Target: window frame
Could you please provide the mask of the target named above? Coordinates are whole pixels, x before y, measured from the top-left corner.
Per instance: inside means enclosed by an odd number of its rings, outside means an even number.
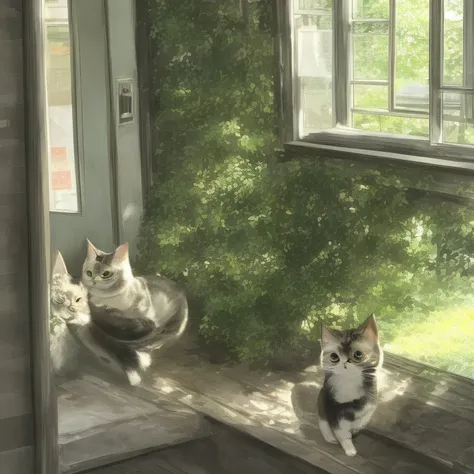
[[[333,128],[300,137],[297,108],[298,101],[297,74],[294,55],[295,39],[293,0],[282,2],[276,0],[278,73],[277,82],[279,89],[280,137],[285,149],[293,153],[299,150],[306,154],[355,158],[384,159],[401,162],[474,171],[474,145],[442,143],[442,104],[441,99],[443,92],[464,93],[469,92],[474,95],[474,52],[467,48],[470,39],[474,41],[474,6],[472,1],[464,0],[464,28],[468,27],[464,36],[464,50],[469,53],[465,58],[465,74],[473,87],[443,85],[443,52],[444,0],[430,0],[429,65],[430,78],[429,83],[429,139],[410,136],[361,131],[342,124],[347,123],[351,113],[351,57],[350,24],[351,0],[333,0]],[[389,52],[394,51],[394,29],[389,21]],[[389,110],[396,110],[394,102],[394,90],[389,92]],[[389,59],[389,85],[394,73],[393,61]],[[391,13],[395,13],[396,0],[389,0]]]
[[[48,28],[56,26],[67,26],[69,34],[70,54],[71,94],[74,159],[77,211],[49,208],[49,212],[58,215],[69,215],[82,216],[84,211],[84,172],[84,163],[82,149],[82,129],[79,118],[81,113],[80,101],[78,99],[78,89],[80,82],[78,75],[79,66],[77,62],[78,58],[77,46],[78,42],[73,17],[72,2],[68,1],[67,8],[67,20],[62,19],[48,18],[43,13],[44,29],[44,47],[46,52],[48,47]],[[50,156],[51,151],[50,147],[49,124],[49,110],[50,104],[48,98],[48,66],[45,61],[46,74],[45,87],[45,92],[48,122],[47,131],[48,155]],[[44,0],[45,4],[50,3],[58,3]],[[51,164],[49,168],[51,172]]]

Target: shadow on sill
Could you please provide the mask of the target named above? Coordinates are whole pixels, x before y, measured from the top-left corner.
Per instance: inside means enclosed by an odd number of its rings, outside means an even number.
[[[474,418],[474,382],[403,358],[387,354],[382,380],[379,406],[368,428],[354,441],[359,455],[349,459],[339,446],[327,444],[321,436],[317,427],[316,402],[320,384],[320,375],[315,365],[303,371],[273,371],[251,370],[245,366],[227,366],[223,364],[213,364],[203,358],[195,344],[188,340],[165,353],[156,355],[154,364],[145,377],[141,386],[133,387],[99,372],[92,376],[97,390],[104,394],[104,400],[117,389],[146,405],[158,408],[152,410],[157,426],[163,416],[163,422],[173,434],[173,421],[179,424],[179,418],[168,417],[164,403],[174,407],[172,411],[185,413],[194,427],[192,412],[196,412],[240,431],[294,457],[332,474],[440,474],[457,473],[474,474],[474,451],[472,445]]]
[[[462,472],[468,474],[474,474],[472,440],[474,421],[474,382],[438,370],[388,354],[382,382],[380,403],[368,430],[356,439],[356,444],[359,454],[356,458],[347,458],[340,447],[326,444],[317,430],[316,407],[317,394],[320,386],[320,374],[313,368],[300,372],[256,371],[244,366],[226,366],[208,363],[194,349],[177,347],[158,359],[151,371],[144,380],[143,387],[133,388],[147,398],[165,394],[214,419],[226,424],[328,472],[340,474],[358,473],[425,474]],[[299,406],[293,406],[295,390],[304,393]]]

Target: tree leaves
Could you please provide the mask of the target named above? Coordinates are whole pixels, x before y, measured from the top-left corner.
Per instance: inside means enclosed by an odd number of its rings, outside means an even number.
[[[273,97],[275,70],[270,0],[249,3],[249,25],[243,30],[238,2],[212,2],[151,0],[150,13],[153,19],[152,38],[160,54],[155,59],[153,82],[160,106],[154,110],[157,151],[155,157],[156,177],[142,226],[140,269],[147,273],[160,271],[186,284],[189,296],[200,301],[202,309],[200,333],[209,344],[226,348],[227,354],[242,361],[261,363],[284,352],[303,337],[318,338],[319,320],[341,328],[359,321],[374,311],[378,317],[385,342],[394,342],[401,335],[406,321],[433,321],[432,311],[452,308],[471,297],[472,278],[462,276],[470,266],[474,250],[473,210],[436,197],[441,179],[428,171],[382,164],[376,166],[303,156],[289,162],[279,162],[280,148],[274,132],[278,120]],[[467,185],[445,173],[441,180],[450,189],[467,192]],[[425,191],[436,191],[431,198]]]

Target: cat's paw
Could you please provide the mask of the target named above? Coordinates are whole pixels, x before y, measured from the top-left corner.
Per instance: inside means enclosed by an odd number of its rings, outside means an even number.
[[[354,446],[345,449],[345,454],[350,457],[353,457],[357,455],[357,452]]]
[[[139,360],[141,370],[145,370],[149,368],[151,366],[152,360],[151,356],[149,353],[137,351],[137,353]]]
[[[77,315],[71,318],[67,321],[68,324],[72,324],[80,326],[84,326],[90,323],[90,315],[82,313],[78,313]]]
[[[135,370],[128,370],[130,371],[126,371],[126,374],[128,379],[131,386],[135,386],[140,384],[141,382],[141,377],[139,373]]]

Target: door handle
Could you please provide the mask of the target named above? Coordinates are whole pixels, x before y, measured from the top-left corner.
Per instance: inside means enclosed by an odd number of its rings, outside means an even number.
[[[118,117],[119,125],[122,125],[130,123],[134,121],[134,86],[133,79],[118,79],[118,89],[117,87],[118,95]]]

